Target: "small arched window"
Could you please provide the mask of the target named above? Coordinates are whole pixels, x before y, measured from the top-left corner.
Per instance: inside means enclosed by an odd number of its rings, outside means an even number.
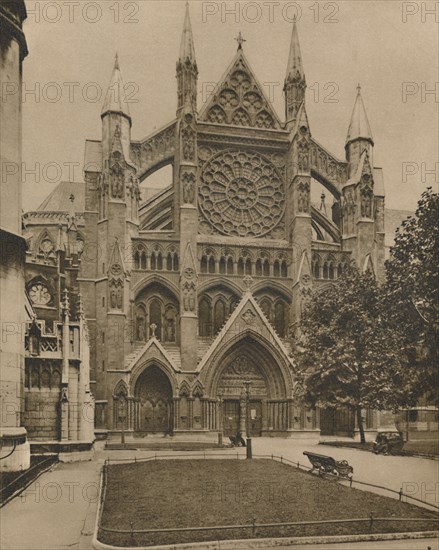
[[[278,260],[275,260],[274,265],[274,275],[275,277],[279,277],[280,275],[280,264]]]
[[[207,258],[206,256],[202,256],[201,261],[201,266],[200,264],[201,269],[201,273],[207,273]]]
[[[173,258],[171,253],[168,253],[166,263],[166,267],[167,271],[172,271],[173,267]]]
[[[210,256],[208,265],[208,269],[209,273],[215,273],[215,260],[213,256]]]
[[[238,275],[244,275],[244,260],[241,258],[239,258],[238,263]]]
[[[263,272],[264,276],[269,276],[270,272],[270,264],[268,260],[269,259],[265,259],[263,266]]]
[[[221,257],[219,264],[219,270],[220,274],[225,274],[226,272],[226,259],[223,257]]]
[[[252,264],[250,258],[247,258],[246,262],[245,263],[245,271],[246,275],[251,275],[252,273]]]

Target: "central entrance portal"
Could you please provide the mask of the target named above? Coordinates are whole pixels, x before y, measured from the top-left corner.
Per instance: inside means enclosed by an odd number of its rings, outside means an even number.
[[[258,366],[248,357],[241,355],[236,358],[224,371],[219,382],[219,390],[223,398],[222,423],[224,435],[228,437],[233,436],[240,430],[244,437],[246,430],[247,413],[246,408],[246,398],[244,390],[244,382],[250,381],[250,394],[248,416],[250,436],[255,437],[262,435],[263,402],[268,396],[266,379]]]
[[[172,431],[172,390],[171,385],[167,377],[160,368],[154,366],[150,366],[142,373],[137,381],[135,389],[135,395],[140,403],[137,426],[138,431],[150,433],[160,433]]]

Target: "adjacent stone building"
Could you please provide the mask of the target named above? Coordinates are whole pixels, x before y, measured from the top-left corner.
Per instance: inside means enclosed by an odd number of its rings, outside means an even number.
[[[23,0],[0,0],[0,86],[2,93],[0,104],[0,184],[0,321],[1,331],[0,354],[1,456],[0,469],[5,470],[19,470],[28,468],[30,463],[30,449],[56,452],[91,449],[94,439],[94,403],[89,384],[89,338],[77,282],[82,238],[78,230],[81,220],[74,213],[72,192],[68,194],[66,203],[61,202],[51,195],[36,213],[22,216],[22,63],[28,52],[22,24],[26,18],[26,9]]]
[[[25,242],[21,229],[21,176],[19,168],[21,164],[22,126],[21,91],[23,61],[28,52],[22,25],[27,16],[23,0],[9,1],[1,0],[0,5],[0,87],[2,95],[0,103],[0,326],[1,330],[0,349],[0,415],[1,470],[19,470],[28,468],[30,463],[29,445],[23,419],[24,389],[24,337],[26,317],[24,283]]]

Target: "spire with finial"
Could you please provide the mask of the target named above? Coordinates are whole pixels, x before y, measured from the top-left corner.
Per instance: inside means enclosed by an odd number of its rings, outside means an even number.
[[[198,70],[196,62],[194,42],[190,18],[189,6],[186,1],[184,22],[179,55],[179,59],[177,63],[178,99],[177,115],[185,108],[192,111],[196,111],[197,84]]]
[[[359,83],[357,86],[357,94],[346,139],[346,145],[355,140],[360,139],[369,140],[373,146],[373,138],[370,126],[361,94],[361,87]]]
[[[120,114],[128,118],[131,124],[131,117],[125,89],[125,85],[120,68],[118,55],[116,52],[112,75],[105,99],[101,114],[102,117],[109,113],[113,113]]]
[[[305,80],[305,76],[303,68],[302,59],[299,40],[297,28],[296,18],[294,16],[292,34],[291,38],[289,56],[287,68],[286,79],[292,76],[295,77],[298,75]]]
[[[284,89],[285,97],[286,123],[291,122],[296,120],[297,114],[305,98],[306,81],[303,66],[297,27],[296,18],[294,18],[291,39]]]
[[[184,62],[188,60],[195,63],[195,52],[193,36],[190,17],[189,8],[189,4],[190,3],[186,2],[185,7],[185,16],[183,29],[180,46],[179,59],[180,62]]]

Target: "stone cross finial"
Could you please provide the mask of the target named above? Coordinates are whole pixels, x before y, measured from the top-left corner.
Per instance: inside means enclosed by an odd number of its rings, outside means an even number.
[[[152,338],[156,337],[155,332],[158,327],[157,326],[155,323],[152,323],[150,326],[151,334],[151,338]]]
[[[245,285],[245,290],[249,292],[254,281],[252,277],[250,275],[246,275],[243,279],[243,281]]]
[[[242,34],[240,30],[237,38],[234,39],[237,41],[238,45],[238,50],[241,50],[242,48],[243,43],[247,41],[242,37]]]

